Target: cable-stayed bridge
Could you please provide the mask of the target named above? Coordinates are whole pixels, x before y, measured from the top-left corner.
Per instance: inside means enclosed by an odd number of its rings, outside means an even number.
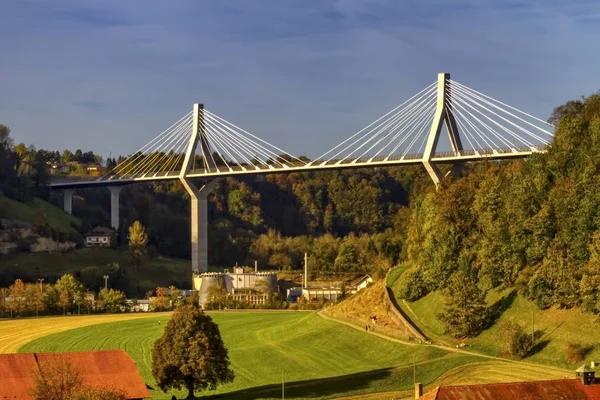
[[[463,165],[467,162],[482,160],[498,160],[527,157],[537,152],[544,152],[552,142],[554,127],[543,120],[450,79],[450,74],[440,73],[437,80],[378,119],[313,160],[293,155],[251,133],[197,104],[186,114],[144,146],[97,179],[82,179],[54,180],[48,185],[55,189],[63,189],[65,211],[72,213],[72,196],[76,188],[107,186],[111,193],[111,226],[116,229],[119,225],[119,193],[123,185],[139,182],[180,180],[189,194],[192,202],[191,209],[192,270],[197,273],[207,271],[207,197],[215,182],[214,178],[255,174],[302,172],[320,170],[393,166],[422,164],[436,185],[444,178],[438,164],[452,164],[450,172],[454,177],[459,176]],[[198,190],[193,180],[202,177],[207,183]]]
[[[424,164],[436,184],[442,179],[435,164],[446,163],[458,164],[485,159],[496,160],[527,157],[535,152],[543,151],[551,143],[554,127],[542,120],[450,79],[449,74],[439,74],[438,81],[431,84],[398,106],[314,160],[299,158],[265,141],[196,103],[191,111],[103,176],[93,180],[53,180],[50,187],[60,188],[117,185],[142,181],[175,180],[182,178],[213,178],[225,176],[350,168]],[[438,139],[447,136],[450,147],[444,151],[438,151]]]

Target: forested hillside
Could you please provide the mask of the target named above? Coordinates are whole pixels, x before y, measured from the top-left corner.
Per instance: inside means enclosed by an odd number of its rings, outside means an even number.
[[[258,262],[261,268],[301,269],[303,253],[309,252],[312,267],[316,270],[342,272],[368,272],[382,276],[388,268],[402,260],[409,260],[414,266],[402,294],[412,301],[433,291],[465,287],[475,288],[471,298],[481,298],[489,289],[515,287],[541,307],[581,305],[592,312],[600,311],[598,292],[600,281],[600,183],[598,176],[600,165],[600,96],[594,95],[557,108],[550,119],[558,126],[554,143],[547,153],[535,155],[527,160],[468,164],[463,179],[444,181],[438,192],[420,167],[407,167],[267,175],[262,177],[220,179],[210,198],[209,262],[216,267]],[[121,194],[121,242],[127,237],[126,229],[137,219],[145,225],[149,236],[149,253],[184,258],[189,257],[189,201],[179,182],[128,185]],[[61,192],[50,193],[38,187],[50,177],[44,166],[59,163],[74,165],[72,160],[102,162],[93,152],[38,151],[23,144],[15,145],[3,126],[0,171],[2,178],[0,189],[4,195],[24,202],[39,195],[61,206]],[[109,223],[109,193],[105,188],[77,190],[74,200],[74,214],[81,219],[80,232]],[[105,171],[109,169],[119,161],[108,159]],[[86,169],[71,167],[69,174]]]
[[[534,156],[527,160],[504,163],[479,164],[465,177],[453,182],[446,182],[442,190],[430,192],[411,204],[411,219],[406,243],[408,259],[416,266],[404,281],[400,294],[411,302],[433,291],[442,290],[447,296],[446,311],[462,307],[467,318],[477,326],[455,335],[473,335],[485,327],[482,304],[487,291],[491,289],[515,288],[543,309],[553,306],[564,308],[578,306],[595,313],[600,312],[600,181],[600,95],[596,94],[582,100],[569,102],[554,111],[553,120],[557,125],[554,143],[547,153]]]

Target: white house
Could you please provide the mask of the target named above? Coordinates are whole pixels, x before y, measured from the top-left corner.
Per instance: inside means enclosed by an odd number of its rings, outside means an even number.
[[[96,227],[89,232],[85,234],[85,243],[86,247],[110,247],[115,237],[115,233],[112,229],[104,227]]]

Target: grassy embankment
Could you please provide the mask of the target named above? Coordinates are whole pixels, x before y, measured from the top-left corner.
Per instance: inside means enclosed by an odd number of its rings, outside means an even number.
[[[5,197],[0,194],[0,218],[22,221],[34,225],[41,225],[48,224],[54,231],[65,233],[76,232],[75,227],[79,226],[81,222],[79,218],[68,214],[59,208],[51,204],[35,197],[31,202],[23,203]]]
[[[378,392],[411,389],[413,381],[413,360],[417,363],[417,379],[430,384],[439,376],[452,368],[480,359],[466,355],[448,354],[442,350],[423,346],[406,346],[375,337],[331,321],[325,321],[313,313],[273,312],[224,312],[211,314],[219,325],[236,374],[236,381],[219,389],[220,398],[243,399],[280,398],[282,370],[286,379],[286,398],[329,398]],[[79,328],[39,338],[20,347],[21,352],[42,351],[68,351],[123,348],[136,360],[143,377],[151,386],[155,387],[151,374],[151,351],[154,340],[159,337],[169,317],[165,315]],[[165,394],[157,390],[152,394],[155,399],[169,399],[173,393]],[[31,319],[30,325],[54,323],[55,319],[38,320]],[[3,321],[0,325],[8,324],[14,321]],[[178,398],[183,396],[183,392],[177,392]]]
[[[470,345],[469,350],[495,356],[501,354],[503,341],[501,327],[505,321],[517,321],[527,333],[532,331],[532,314],[536,340],[536,344],[530,356],[524,360],[565,368],[574,369],[580,365],[569,365],[565,359],[565,348],[567,343],[578,343],[587,349],[586,359],[600,359],[600,346],[598,346],[600,324],[596,321],[597,317],[575,308],[569,310],[553,308],[546,310],[541,310],[533,303],[510,289],[499,292],[491,291],[487,298],[488,304],[494,311],[493,324],[478,336],[465,342]],[[442,293],[434,292],[415,302],[408,302],[398,299],[398,303],[411,317],[416,324],[435,340],[442,343],[457,344],[457,341],[444,334],[444,324],[437,319],[437,315],[444,307],[444,299]],[[387,284],[397,293],[406,265],[397,271],[393,271]]]

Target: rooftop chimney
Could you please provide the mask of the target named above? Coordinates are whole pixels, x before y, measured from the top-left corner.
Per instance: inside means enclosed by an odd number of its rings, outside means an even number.
[[[423,395],[423,384],[421,383],[415,383],[415,399],[418,399],[422,397]]]

